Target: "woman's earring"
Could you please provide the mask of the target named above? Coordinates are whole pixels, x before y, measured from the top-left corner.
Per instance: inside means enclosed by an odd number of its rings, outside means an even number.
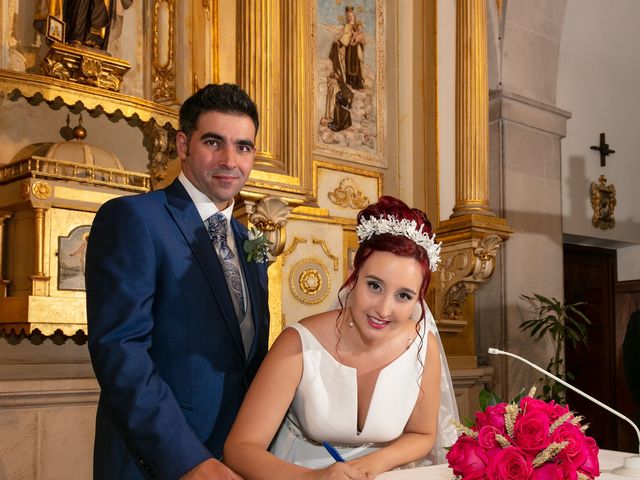
[[[351,329],[352,328],[354,327],[354,323],[351,319],[348,323],[348,325]]]

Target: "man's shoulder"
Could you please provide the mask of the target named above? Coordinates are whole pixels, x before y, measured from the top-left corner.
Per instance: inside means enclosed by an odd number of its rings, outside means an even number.
[[[162,202],[166,202],[166,194],[163,188],[160,190],[152,191],[138,194],[128,195],[123,195],[109,200],[102,206],[128,206],[132,207],[141,206],[148,204]]]

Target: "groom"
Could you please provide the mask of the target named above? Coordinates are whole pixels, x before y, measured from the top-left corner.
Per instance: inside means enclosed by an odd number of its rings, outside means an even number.
[[[247,261],[243,248],[248,231],[232,217],[234,198],[249,177],[256,153],[255,140],[259,124],[257,108],[247,94],[234,84],[207,85],[185,101],[180,111],[180,130],[175,140],[182,167],[181,175],[165,189],[142,195],[121,197],[104,204],[95,217],[88,242],[86,281],[89,346],[92,362],[101,390],[97,414],[94,459],[94,479],[240,479],[219,461],[224,441],[250,383],[267,351],[268,331],[267,278],[266,264]]]

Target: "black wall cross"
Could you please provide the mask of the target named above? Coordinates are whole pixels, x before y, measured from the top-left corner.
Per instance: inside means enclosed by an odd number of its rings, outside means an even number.
[[[599,139],[600,139],[598,146],[592,146],[589,148],[600,152],[600,159],[602,167],[606,166],[606,157],[611,154],[615,153],[615,150],[611,150],[608,145],[605,141],[605,133],[600,133]]]

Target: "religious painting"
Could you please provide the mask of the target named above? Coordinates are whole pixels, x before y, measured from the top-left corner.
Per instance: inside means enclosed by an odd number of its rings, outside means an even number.
[[[47,19],[46,32],[46,38],[53,41],[64,43],[65,39],[65,22],[56,17],[52,15],[48,15]]]
[[[314,19],[315,32],[313,50],[314,60],[313,64],[315,151],[321,155],[379,166],[384,164],[384,2],[380,0],[343,1],[339,0],[317,0],[315,4]]]
[[[62,236],[58,237],[59,242],[58,253],[58,290],[85,290],[85,266],[87,242],[91,226],[87,225],[83,225],[75,228],[70,232],[68,236]]]

